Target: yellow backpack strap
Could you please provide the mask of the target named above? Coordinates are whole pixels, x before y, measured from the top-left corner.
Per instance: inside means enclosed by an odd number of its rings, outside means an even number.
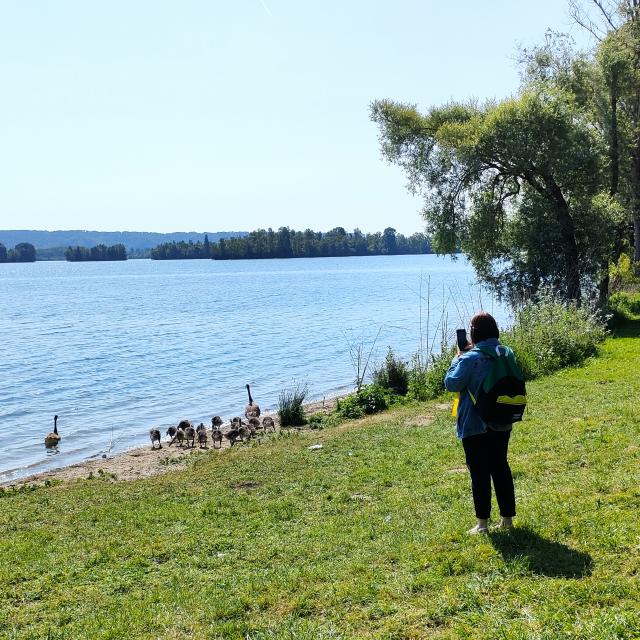
[[[455,418],[457,418],[458,407],[459,403],[459,399],[460,395],[458,391],[454,393],[454,398],[451,415]]]

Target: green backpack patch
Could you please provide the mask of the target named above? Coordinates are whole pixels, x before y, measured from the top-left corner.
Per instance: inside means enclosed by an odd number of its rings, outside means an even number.
[[[476,410],[485,423],[500,425],[511,424],[522,420],[526,405],[526,388],[522,372],[516,361],[513,351],[505,345],[498,345],[494,348],[490,347],[474,347],[474,349],[488,356],[492,359],[491,367],[484,379],[476,398],[469,392],[472,401]]]

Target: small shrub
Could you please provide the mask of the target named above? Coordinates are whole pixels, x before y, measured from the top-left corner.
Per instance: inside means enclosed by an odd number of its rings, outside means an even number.
[[[308,393],[308,389],[307,385],[298,385],[290,389],[283,389],[280,394],[278,405],[278,414],[281,427],[298,426],[303,426],[306,422],[303,404]]]
[[[342,418],[351,419],[355,419],[360,418],[367,414],[372,414],[385,410],[389,405],[389,392],[376,385],[365,385],[360,391],[355,394],[339,400],[336,409],[336,414]]]
[[[374,384],[383,389],[387,389],[398,395],[403,396],[407,394],[409,382],[409,369],[406,363],[395,356],[393,350],[389,347],[387,354],[383,363],[375,369],[372,377]]]
[[[347,419],[356,419],[364,417],[364,409],[358,404],[357,394],[339,400],[336,406],[336,413],[341,417]]]
[[[388,395],[383,388],[374,384],[363,387],[357,395],[358,401],[360,405],[363,409],[365,414],[373,414],[385,410],[388,406]]]
[[[446,348],[437,356],[431,356],[427,365],[423,364],[417,356],[414,356],[409,372],[408,397],[415,400],[424,401],[435,399],[445,392],[444,379],[446,373],[451,363],[454,353],[453,349]]]
[[[574,305],[565,305],[547,296],[536,302],[529,303],[517,312],[515,322],[512,328],[501,336],[501,341],[510,346],[514,351],[526,379],[531,379],[548,374],[565,367],[579,365],[588,357],[596,354],[598,345],[605,337],[607,332],[603,316],[585,306],[579,308]]]

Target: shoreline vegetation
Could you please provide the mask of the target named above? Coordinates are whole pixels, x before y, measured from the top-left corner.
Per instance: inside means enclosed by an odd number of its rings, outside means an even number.
[[[128,259],[127,250],[123,244],[118,244],[110,246],[102,244],[89,248],[78,246],[73,247],[69,246],[65,251],[65,257],[66,261],[71,262],[106,261],[123,261]]]
[[[46,242],[51,242],[50,237],[73,238],[85,242],[60,246],[39,246],[28,243],[20,243],[10,251],[0,242],[0,262],[24,262],[65,260],[69,262],[107,261],[150,258],[156,260],[209,259],[220,260],[367,256],[382,255],[417,255],[434,253],[429,236],[419,232],[406,236],[389,227],[382,232],[363,233],[358,229],[348,233],[343,227],[337,227],[327,232],[296,231],[287,227],[281,227],[276,231],[270,228],[249,232],[218,232],[211,234],[180,233],[166,234],[115,232],[22,232],[32,234]],[[123,237],[136,246],[130,246],[122,242],[111,245],[101,242],[95,245],[86,245],[87,239],[104,237]],[[139,246],[145,238],[154,239],[168,236],[171,240],[152,246]],[[21,237],[21,232],[13,232],[16,237]]]
[[[14,248],[8,249],[4,244],[0,243],[0,263],[10,263],[31,262],[35,262],[37,258],[35,247],[29,243],[17,243]]]
[[[168,456],[156,465],[165,472],[127,481],[104,466],[68,483],[52,479],[0,491],[4,517],[0,522],[0,626],[9,637],[91,638],[210,637],[265,640],[418,637],[468,637],[539,638],[636,638],[640,632],[638,566],[640,555],[638,419],[635,399],[640,392],[637,368],[640,358],[640,295],[620,293],[612,297],[608,318],[617,328],[615,338],[594,331],[595,318],[580,309],[559,305],[570,318],[546,302],[516,319],[516,333],[505,333],[505,339],[532,334],[527,353],[539,369],[530,368],[529,409],[525,421],[514,428],[512,458],[519,509],[515,531],[479,537],[465,536],[471,509],[467,474],[453,428],[449,397],[437,393],[432,401],[397,401],[390,410],[353,419],[339,416],[348,398],[307,417],[307,429],[282,429],[248,445]],[[392,354],[374,374],[374,384],[398,385],[399,372]],[[558,331],[569,319],[577,329],[567,339]],[[138,464],[132,451],[128,465]]]
[[[388,227],[381,233],[364,234],[357,228],[351,234],[341,227],[337,227],[325,233],[310,230],[296,231],[287,227],[280,227],[276,232],[272,229],[259,229],[241,237],[221,239],[216,243],[210,243],[207,235],[202,242],[174,242],[161,244],[151,250],[151,259],[158,260],[185,259],[212,259],[217,260],[334,257],[380,255],[433,254],[429,238],[424,233],[416,233],[408,237],[397,233],[395,229]]]

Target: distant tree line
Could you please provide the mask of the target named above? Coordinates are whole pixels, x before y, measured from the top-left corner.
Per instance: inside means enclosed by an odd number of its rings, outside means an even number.
[[[398,233],[392,228],[387,228],[381,233],[364,234],[357,228],[350,234],[341,226],[324,233],[310,230],[296,231],[286,227],[280,227],[277,231],[260,229],[242,237],[221,239],[216,243],[210,243],[206,234],[203,242],[173,242],[160,244],[151,251],[151,259],[196,259],[209,258],[222,260],[227,259],[254,259],[385,255],[418,254],[432,253],[429,237],[422,233],[415,233],[408,237]]]
[[[14,248],[9,250],[0,242],[0,263],[13,262],[36,262],[36,251],[34,246],[29,243],[17,243]]]
[[[65,259],[70,262],[95,261],[118,261],[127,259],[127,252],[124,244],[118,244],[110,246],[100,244],[90,248],[78,246],[74,247],[68,247],[65,252]]]

